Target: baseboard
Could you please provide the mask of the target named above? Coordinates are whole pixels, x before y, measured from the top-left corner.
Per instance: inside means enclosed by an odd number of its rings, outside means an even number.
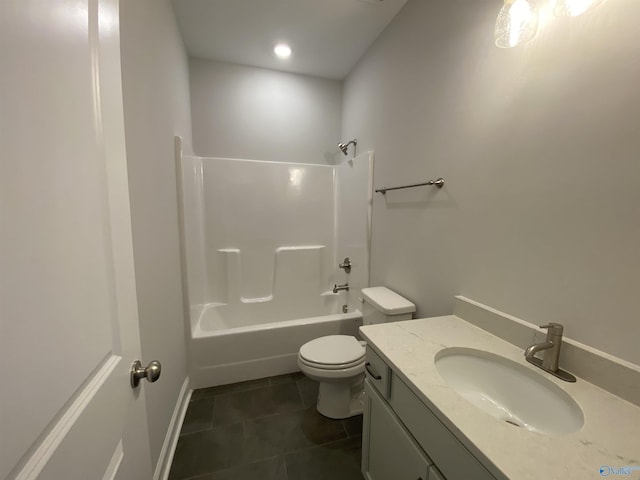
[[[169,475],[170,470],[181,429],[191,396],[192,390],[190,387],[190,380],[187,376],[183,384],[171,418],[171,419],[154,473],[153,480],[167,480]]]

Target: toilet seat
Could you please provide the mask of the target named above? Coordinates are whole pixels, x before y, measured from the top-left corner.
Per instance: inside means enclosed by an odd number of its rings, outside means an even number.
[[[362,345],[355,337],[346,335],[331,335],[309,341],[300,348],[299,355],[300,362],[314,368],[333,370],[348,368],[364,363],[365,349]]]
[[[310,367],[322,370],[336,370],[345,369],[358,366],[364,364],[364,358],[351,362],[343,364],[325,364],[310,362],[305,359],[301,356],[299,356],[299,361],[300,363]]]

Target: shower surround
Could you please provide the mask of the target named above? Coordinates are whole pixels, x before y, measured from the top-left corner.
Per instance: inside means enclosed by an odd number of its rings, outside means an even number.
[[[198,388],[297,371],[297,350],[305,342],[323,335],[336,334],[355,334],[361,322],[360,289],[368,285],[373,153],[368,152],[339,165],[319,165],[200,157],[177,154],[181,208],[182,237],[190,315],[190,375],[193,388]],[[337,267],[348,256],[354,265],[349,275]],[[348,282],[351,287],[349,292],[332,293],[333,285]]]

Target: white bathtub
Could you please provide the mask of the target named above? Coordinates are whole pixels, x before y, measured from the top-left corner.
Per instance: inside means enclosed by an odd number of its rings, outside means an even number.
[[[193,317],[191,351],[191,388],[201,388],[248,380],[298,371],[297,356],[300,346],[308,341],[321,336],[336,334],[355,335],[362,324],[362,314],[357,308],[348,313],[340,313],[342,304],[336,296],[331,295],[323,299],[323,306],[315,305],[304,310],[307,316],[296,318],[300,313],[300,308],[285,308],[271,303],[212,304],[202,307]]]

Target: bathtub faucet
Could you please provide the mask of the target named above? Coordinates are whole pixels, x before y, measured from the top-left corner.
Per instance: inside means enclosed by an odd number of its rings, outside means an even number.
[[[347,256],[342,263],[338,265],[340,269],[344,269],[346,274],[350,273],[352,264],[349,258]]]
[[[333,293],[337,293],[342,290],[349,291],[350,286],[349,288],[348,282],[347,284],[341,285],[334,284]]]

